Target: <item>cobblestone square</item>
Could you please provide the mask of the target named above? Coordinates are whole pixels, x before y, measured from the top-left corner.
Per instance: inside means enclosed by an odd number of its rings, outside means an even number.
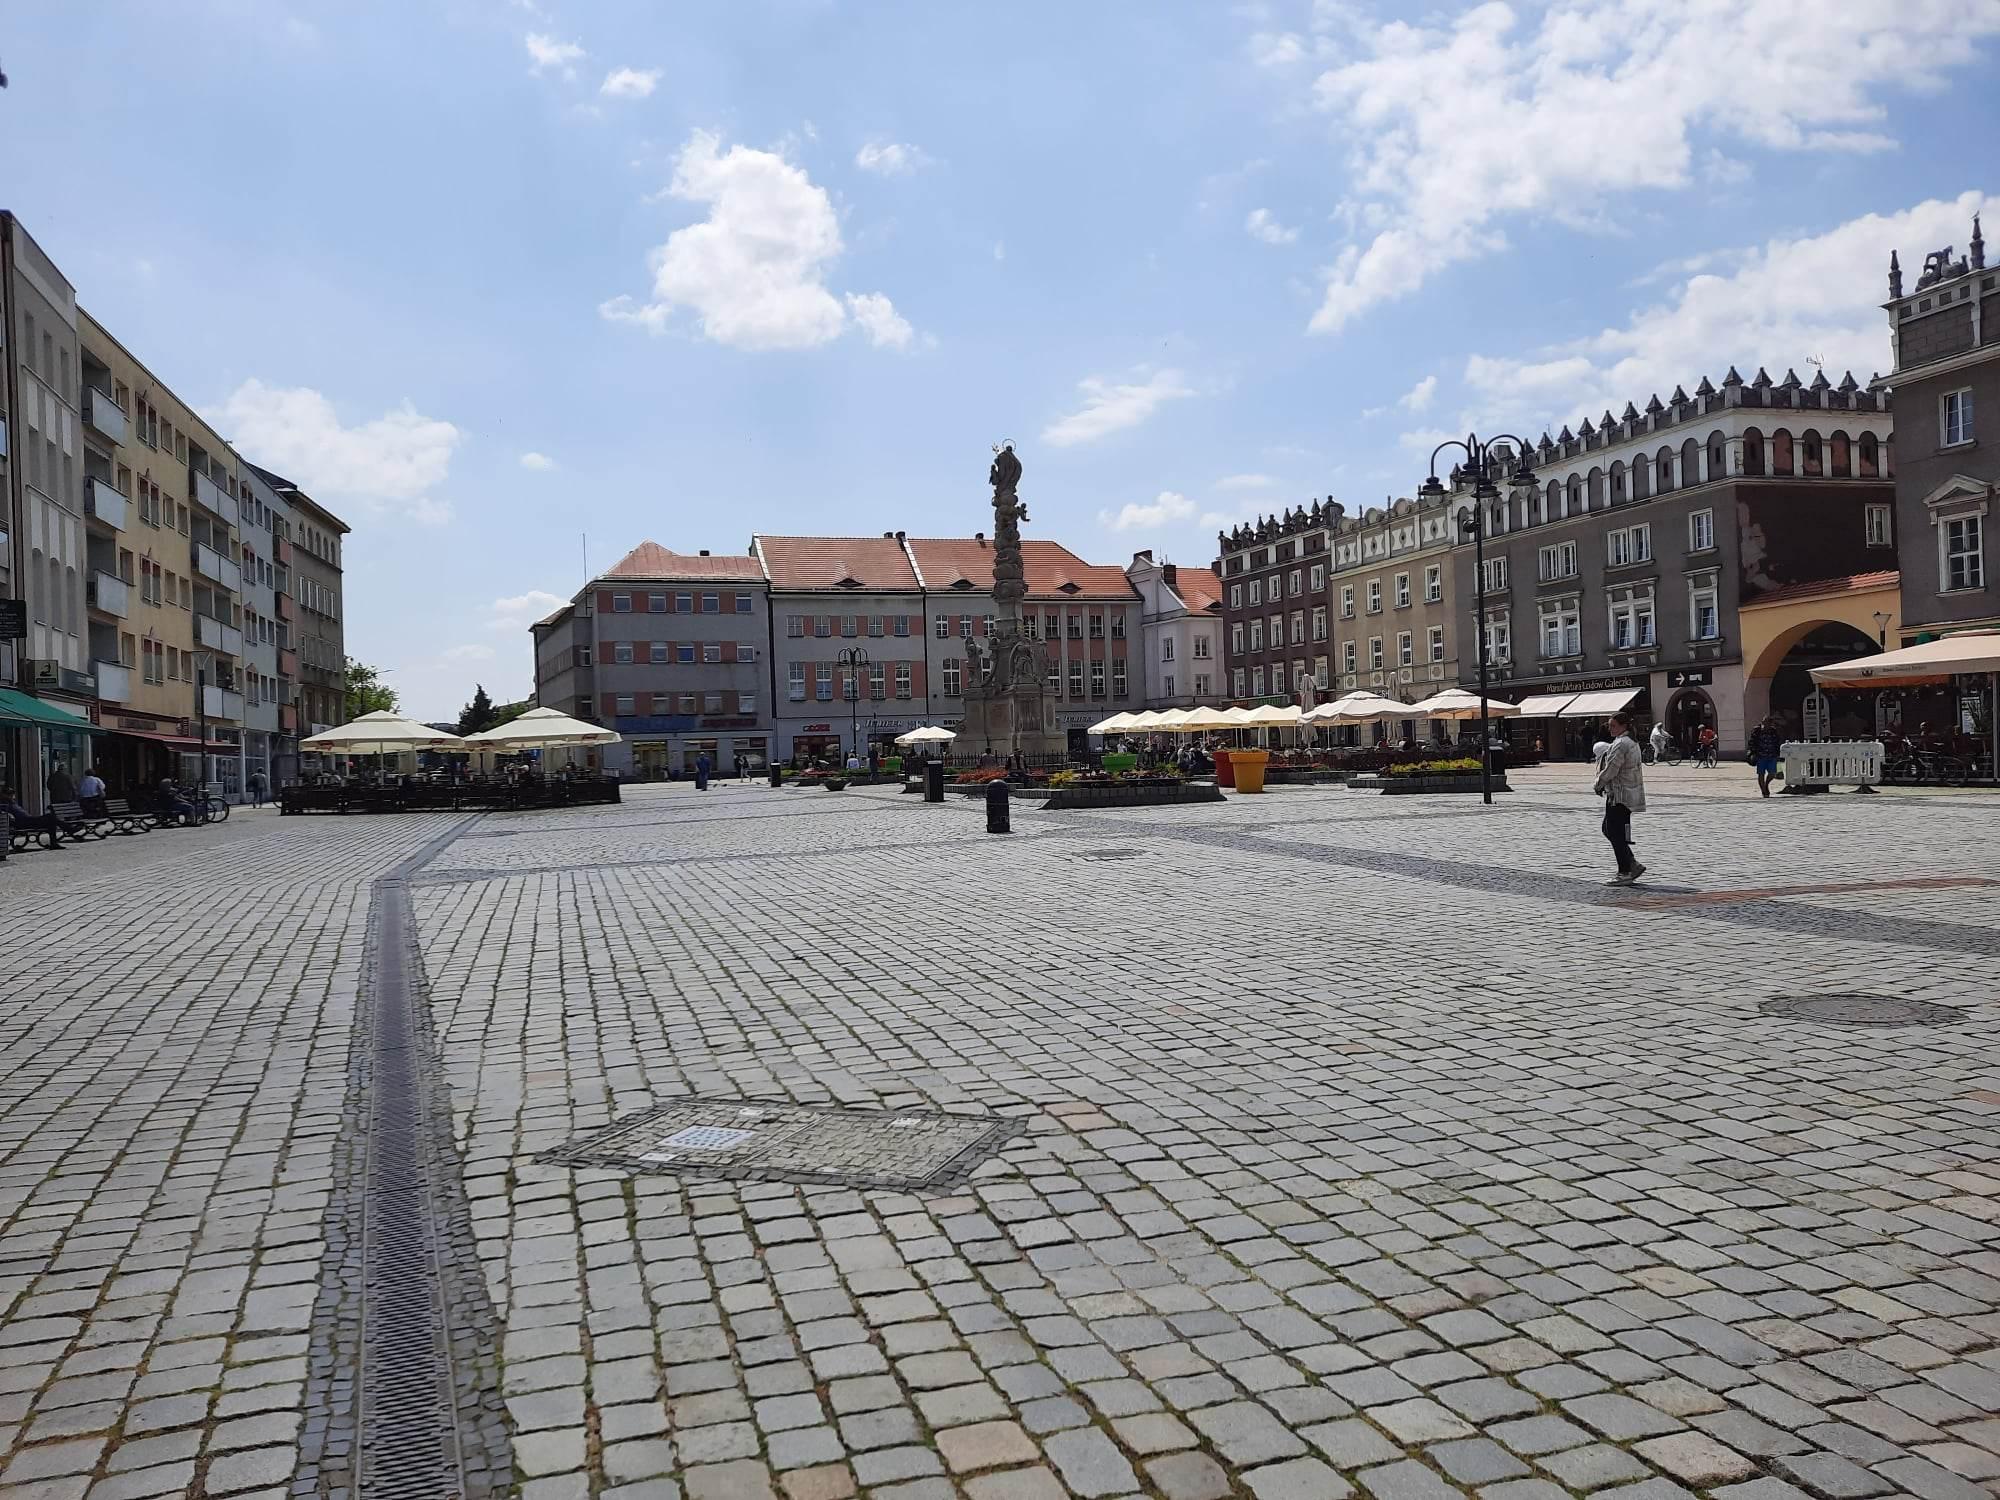
[[[187,1496],[934,1497],[1674,1497],[1980,1500],[2000,1483],[2000,798],[1950,793],[1759,799],[1743,768],[1650,773],[1639,890],[1614,889],[1588,786],[1574,770],[1525,771],[1498,802],[1288,788],[1215,806],[1049,813],[1018,802],[1011,837],[988,837],[976,801],[933,807],[889,789],[630,788],[622,805],[560,813],[240,820],[0,864],[0,1500]],[[981,1117],[1012,1129],[942,1189],[898,1189],[566,1164],[553,1158],[594,1131],[679,1100]],[[1805,1018],[1769,1002],[1825,994],[1920,1002],[1899,1025]]]

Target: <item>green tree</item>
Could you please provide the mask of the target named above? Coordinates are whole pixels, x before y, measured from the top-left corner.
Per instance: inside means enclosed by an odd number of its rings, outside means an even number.
[[[346,704],[351,718],[378,711],[399,711],[398,693],[384,683],[380,670],[351,658],[345,658],[344,678]]]
[[[522,715],[533,705],[529,699],[495,706],[493,721],[488,727],[497,727],[511,722]]]
[[[482,684],[476,684],[473,698],[462,710],[456,725],[457,734],[462,737],[489,729],[499,722],[495,707]]]

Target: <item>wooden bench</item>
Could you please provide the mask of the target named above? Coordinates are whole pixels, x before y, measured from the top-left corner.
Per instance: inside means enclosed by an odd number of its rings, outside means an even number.
[[[110,819],[84,812],[78,801],[51,803],[50,811],[56,819],[64,837],[79,841],[95,838],[101,839],[107,836],[106,830],[110,825]]]
[[[34,847],[38,841],[42,847],[52,849],[59,847],[59,835],[53,831],[16,829],[5,815],[0,815],[0,827],[6,830],[5,846],[14,852],[24,852]]]
[[[132,835],[144,833],[157,826],[152,813],[133,810],[127,799],[114,799],[106,798],[104,803],[105,809],[105,820],[113,826],[115,832],[122,835]]]

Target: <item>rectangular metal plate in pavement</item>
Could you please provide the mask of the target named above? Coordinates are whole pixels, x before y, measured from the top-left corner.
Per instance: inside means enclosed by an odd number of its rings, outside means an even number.
[[[1019,1120],[914,1110],[875,1111],[749,1100],[686,1098],[671,1100],[576,1138],[542,1158],[552,1164],[685,1176],[895,1189],[939,1188],[967,1174],[1025,1126]]]

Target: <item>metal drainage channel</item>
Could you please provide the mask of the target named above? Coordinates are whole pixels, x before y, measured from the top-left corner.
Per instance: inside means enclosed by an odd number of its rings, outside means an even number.
[[[1959,1009],[1914,999],[1855,992],[1840,992],[1777,997],[1760,1002],[1760,1012],[1779,1018],[1851,1027],[1899,1027],[1917,1025],[1950,1025],[1966,1020],[1966,1013]]]
[[[334,1154],[334,1185],[325,1222],[327,1257],[309,1345],[306,1425],[291,1491],[296,1500],[488,1500],[511,1487],[512,1459],[501,1392],[495,1315],[481,1275],[450,1126],[449,1095],[437,1064],[408,882],[477,818],[464,819],[373,883],[364,978],[350,1052],[348,1100]]]

